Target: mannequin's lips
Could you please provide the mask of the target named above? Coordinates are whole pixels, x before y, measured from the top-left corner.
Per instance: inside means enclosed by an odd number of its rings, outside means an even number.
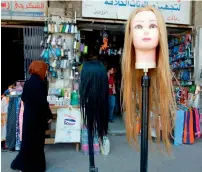
[[[150,38],[144,38],[141,40],[146,41],[150,41],[152,39]]]

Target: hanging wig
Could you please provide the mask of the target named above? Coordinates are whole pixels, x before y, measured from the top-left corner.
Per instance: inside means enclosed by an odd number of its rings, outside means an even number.
[[[80,106],[83,117],[83,121],[84,123],[88,128],[89,132],[91,132],[92,136],[97,132],[102,141],[102,139],[105,134],[106,136],[108,129],[108,117],[109,119],[108,110],[108,80],[106,68],[104,66],[100,61],[96,60],[92,60],[84,63],[81,73],[80,84]]]
[[[139,70],[135,69],[136,58],[135,55],[135,50],[132,39],[133,38],[131,26],[131,22],[134,17],[138,13],[142,11],[152,11],[155,15],[157,19],[158,26],[159,32],[159,42],[156,51],[157,67],[154,69],[149,69],[148,76],[152,77],[151,78],[151,86],[149,92],[149,112],[153,114],[152,117],[152,121],[149,113],[149,139],[151,142],[151,127],[154,127],[156,132],[157,138],[157,143],[160,143],[161,137],[167,152],[169,153],[171,149],[170,138],[170,134],[174,124],[173,120],[175,116],[176,105],[173,90],[171,74],[169,64],[168,44],[167,39],[167,32],[165,23],[161,14],[158,10],[150,6],[146,6],[148,7],[139,8],[132,12],[127,22],[125,33],[124,54],[122,60],[122,72],[123,76],[122,80],[123,102],[123,108],[126,113],[125,123],[126,125],[127,139],[130,144],[135,145],[139,150],[138,139],[138,132],[136,132],[136,127],[137,123],[136,118],[138,115],[142,114],[142,101],[141,78],[143,75],[143,70]],[[140,108],[140,112],[136,111]],[[153,126],[151,126],[151,122],[153,122]],[[140,118],[141,121],[141,115]]]

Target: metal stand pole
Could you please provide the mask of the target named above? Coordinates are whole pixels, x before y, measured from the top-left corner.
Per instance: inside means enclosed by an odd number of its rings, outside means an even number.
[[[88,138],[89,152],[89,161],[90,165],[89,168],[89,172],[98,172],[98,168],[95,167],[94,156],[94,150],[93,143],[94,137],[93,139],[92,134],[93,133],[89,132],[90,130],[88,127]]]
[[[149,110],[149,95],[150,79],[148,75],[147,77],[147,70],[144,70],[144,76],[142,76],[141,84],[142,88],[142,115],[141,132],[141,149],[140,166],[140,172],[147,172],[148,164],[148,128]]]

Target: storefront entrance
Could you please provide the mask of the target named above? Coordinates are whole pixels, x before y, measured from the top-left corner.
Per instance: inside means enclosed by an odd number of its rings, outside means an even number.
[[[1,39],[2,45],[1,52],[2,50],[1,59],[1,85],[1,94],[5,93],[4,92],[8,87],[10,85],[14,84],[15,81],[20,80],[24,80],[24,62],[23,43],[23,28],[8,28],[2,27],[1,30],[2,35]]]
[[[111,133],[116,134],[118,134],[125,133],[125,129],[123,120],[123,116],[121,110],[121,102],[120,98],[121,98],[120,92],[121,82],[121,60],[124,41],[124,25],[112,25],[114,24],[108,25],[99,24],[95,23],[97,24],[80,24],[78,25],[80,30],[81,36],[81,43],[85,43],[85,45],[88,45],[89,49],[92,49],[97,52],[98,59],[101,60],[108,70],[108,68],[113,67],[115,70],[114,76],[116,84],[116,100],[114,112],[114,123],[109,123],[109,128]],[[107,38],[107,51],[101,50],[101,46],[105,44],[105,39],[103,38]],[[84,57],[86,61],[88,58],[88,54]]]
[[[29,66],[33,60],[36,60],[41,59],[40,56],[42,49],[40,46],[41,39],[42,41],[44,37],[43,27],[41,26],[34,26],[12,25],[4,25],[1,27],[2,35],[2,55],[1,62],[2,75],[1,94],[5,93],[4,92],[10,85],[15,84],[16,81],[21,80],[26,80],[28,77],[28,70]]]

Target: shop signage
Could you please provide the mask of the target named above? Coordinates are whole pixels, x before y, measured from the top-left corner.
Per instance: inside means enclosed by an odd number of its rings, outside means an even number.
[[[1,19],[14,20],[29,20],[40,21],[44,21],[45,15],[46,17],[47,2],[45,1],[32,1],[26,0],[28,1],[1,1]]]
[[[114,19],[127,20],[131,12],[132,11],[136,8],[143,7],[149,5],[151,5],[160,10],[162,14],[164,17],[166,23],[181,24],[186,24],[190,25],[191,23],[191,1],[175,0],[167,1],[163,0],[153,1],[154,0],[147,1],[125,0],[121,1],[117,0],[83,0],[82,5],[82,17],[101,18],[110,19]]]

